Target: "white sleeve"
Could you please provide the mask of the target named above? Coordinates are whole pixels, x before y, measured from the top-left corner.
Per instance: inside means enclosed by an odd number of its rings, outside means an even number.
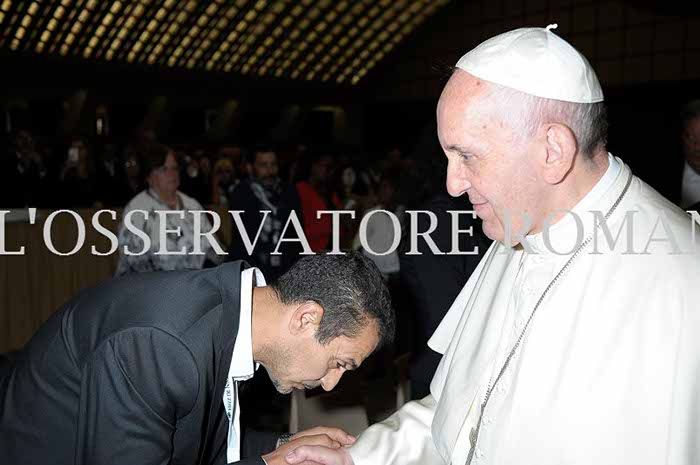
[[[373,425],[362,433],[355,444],[347,449],[356,465],[444,465],[444,461],[435,448],[431,432],[431,426],[436,406],[436,400],[430,395],[421,400],[409,402],[385,421]]]

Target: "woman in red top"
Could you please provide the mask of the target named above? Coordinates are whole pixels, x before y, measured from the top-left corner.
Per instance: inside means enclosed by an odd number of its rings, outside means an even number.
[[[332,219],[330,214],[322,215],[318,220],[317,215],[318,210],[333,210],[342,208],[341,202],[337,195],[329,187],[328,182],[334,169],[332,156],[326,152],[316,152],[309,155],[306,161],[303,180],[297,183],[296,187],[301,201],[304,230],[306,237],[313,252],[317,253],[329,248],[332,234]]]

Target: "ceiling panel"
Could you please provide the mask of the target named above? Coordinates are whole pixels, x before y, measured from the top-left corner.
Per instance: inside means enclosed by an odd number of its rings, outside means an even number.
[[[58,55],[67,58],[97,62],[119,62],[137,65],[239,74],[244,76],[314,81],[351,85],[359,82],[419,25],[451,0],[226,0],[201,1],[191,0],[63,0],[25,1],[0,0],[0,50],[37,55]]]

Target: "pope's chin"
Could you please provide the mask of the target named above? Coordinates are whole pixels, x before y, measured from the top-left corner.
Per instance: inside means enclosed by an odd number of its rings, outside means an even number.
[[[500,221],[489,207],[489,203],[484,203],[482,204],[478,204],[473,206],[474,211],[478,218],[482,219],[482,230],[487,237],[493,240],[502,242],[504,238],[504,231]]]

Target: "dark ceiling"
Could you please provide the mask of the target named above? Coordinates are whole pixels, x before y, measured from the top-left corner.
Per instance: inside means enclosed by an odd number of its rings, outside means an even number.
[[[85,64],[115,64],[173,72],[214,73],[244,78],[315,82],[330,85],[350,86],[360,83],[367,74],[429,17],[451,0],[220,0],[206,1],[184,0],[143,0],[131,1],[109,0],[66,0],[22,1],[2,0],[0,4],[0,53],[27,58],[45,57],[52,60]]]

